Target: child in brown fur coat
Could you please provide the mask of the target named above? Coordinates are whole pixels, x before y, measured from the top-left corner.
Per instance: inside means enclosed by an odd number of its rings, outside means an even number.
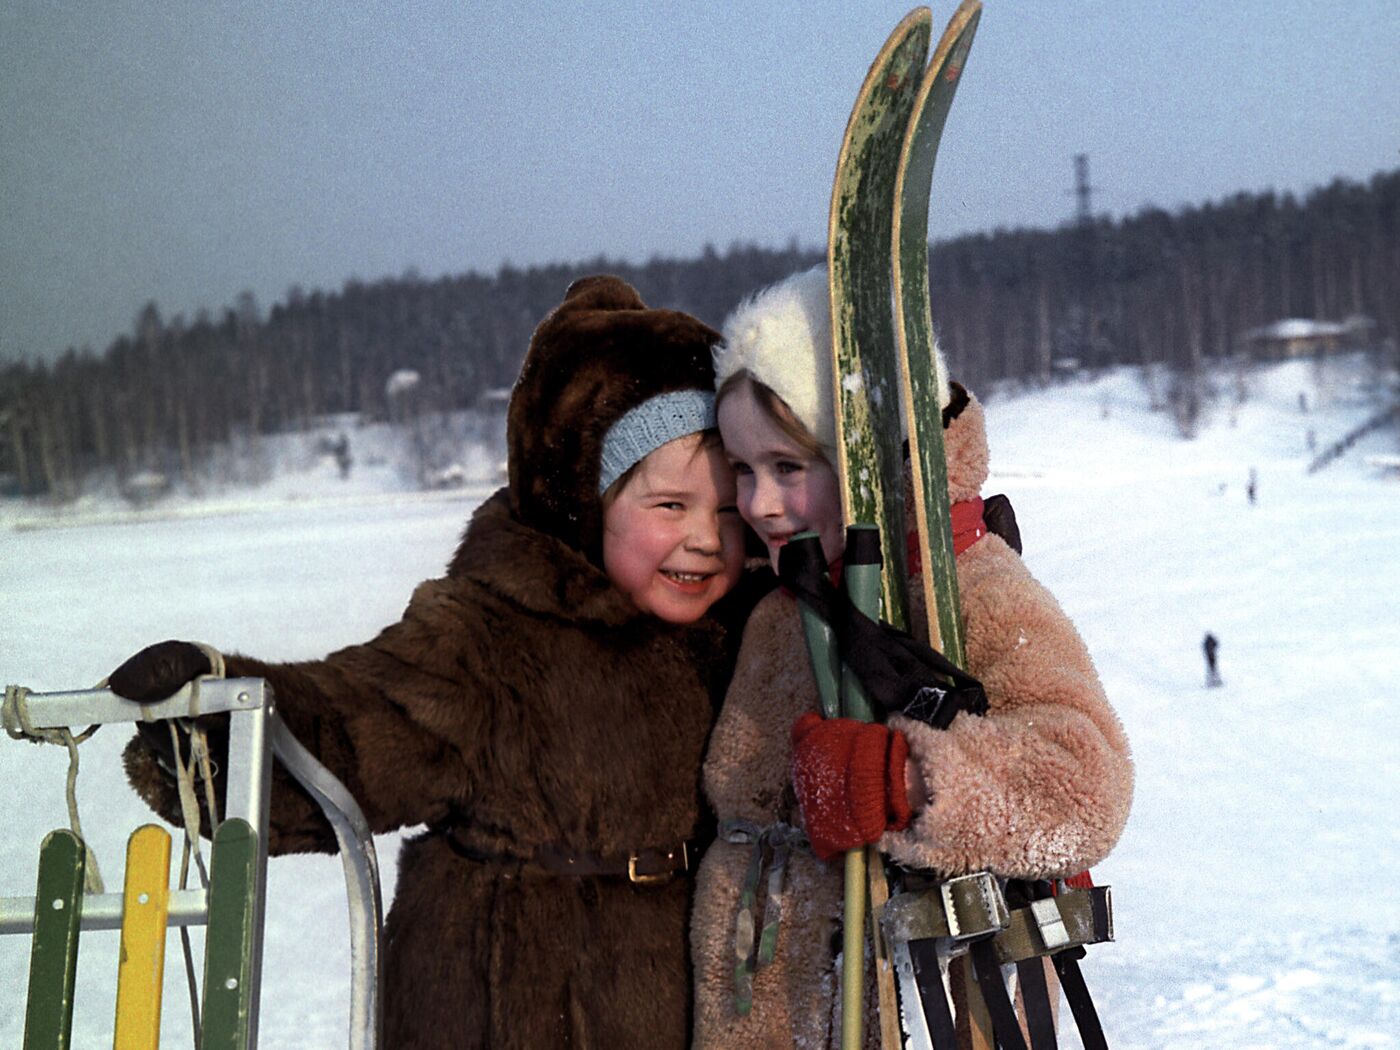
[[[1001,537],[987,532],[978,495],[989,469],[983,414],[979,401],[957,387],[945,395],[945,441],[969,671],[983,682],[990,706],[984,718],[960,714],[945,732],[898,715],[877,726],[817,718],[818,696],[793,598],[780,590],[763,598],[748,621],[733,679],[706,756],[703,787],[720,821],[720,837],[701,863],[692,925],[697,1048],[825,1047],[839,1040],[834,942],[843,906],[840,852],[875,840],[894,861],[949,877],[988,869],[1003,877],[1037,879],[1074,875],[1105,857],[1125,824],[1133,783],[1128,744],[1081,640],[1060,608]],[[826,273],[820,269],[791,278],[740,307],[724,326],[726,344],[717,352],[718,418],[727,453],[738,475],[740,513],[765,543],[775,569],[780,547],[796,532],[816,531],[829,562],[839,560],[844,542],[835,452]],[[752,973],[742,1009],[736,999],[736,922],[746,870],[760,849],[789,849],[775,959]]]
[[[444,575],[416,588],[401,619],[370,640],[310,661],[277,664],[231,653],[227,673],[268,679],[286,725],[351,789],[375,832],[427,824],[401,847],[395,899],[385,925],[384,1046],[403,1050],[641,1046],[682,1050],[690,1037],[687,848],[702,830],[699,766],[728,664],[722,628],[710,610],[742,571],[743,527],[734,508],[733,476],[714,437],[712,347],[719,334],[683,312],[648,309],[632,288],[612,276],[579,280],[535,332],[507,416],[510,484],[478,509]],[[211,667],[204,651],[188,642],[170,642],[144,649],[110,676],[112,689],[134,700],[158,699]],[[336,848],[315,804],[279,768],[274,775],[269,848],[274,854]],[[127,748],[127,772],[138,791],[167,819],[179,821],[173,779],[142,737]]]

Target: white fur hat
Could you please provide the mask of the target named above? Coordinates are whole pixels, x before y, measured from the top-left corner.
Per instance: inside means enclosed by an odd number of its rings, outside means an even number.
[[[791,276],[743,301],[722,325],[723,342],[714,349],[717,388],[736,373],[744,370],[776,393],[828,453],[834,464],[837,441],[833,383],[829,291],[825,264]],[[949,401],[947,374],[941,353],[934,347],[938,359],[940,402],[945,408]]]
[[[837,440],[833,395],[830,312],[826,266],[821,266],[793,275],[747,299],[734,310],[722,326],[723,343],[714,348],[717,387],[737,372],[746,370],[755,379],[772,389],[792,410],[798,420],[830,454],[834,463]]]

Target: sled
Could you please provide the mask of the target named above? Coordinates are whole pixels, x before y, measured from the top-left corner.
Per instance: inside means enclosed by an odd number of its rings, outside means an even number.
[[[207,890],[169,888],[170,835],[156,824],[139,827],[130,838],[124,893],[83,893],[86,850],[77,836],[64,828],[47,836],[41,850],[36,896],[0,898],[0,934],[31,934],[33,941],[23,1050],[64,1050],[71,1046],[71,1023],[80,933],[121,930],[122,948],[117,984],[116,1047],[153,1050],[158,1046],[165,935],[169,927],[206,926],[201,1050],[254,1050],[257,1044],[272,756],[315,798],[335,833],[345,873],[350,920],[352,978],[348,1046],[353,1050],[376,1050],[382,1030],[380,954],[382,907],[377,861],[368,822],[347,789],[298,742],[274,711],[271,688],[262,680],[209,678],[199,679],[168,699],[143,706],[104,690],[36,694],[15,686],[6,687],[5,722],[12,735],[38,738],[70,726],[161,721],[227,713],[229,720],[228,786],[223,820],[215,827]]]

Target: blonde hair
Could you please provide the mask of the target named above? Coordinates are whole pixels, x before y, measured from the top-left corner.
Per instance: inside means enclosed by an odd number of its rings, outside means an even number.
[[[759,409],[791,440],[804,452],[830,463],[827,451],[821,443],[799,419],[787,402],[769,386],[758,379],[746,368],[734,372],[723,381],[715,395],[716,412],[726,396],[746,385]]]

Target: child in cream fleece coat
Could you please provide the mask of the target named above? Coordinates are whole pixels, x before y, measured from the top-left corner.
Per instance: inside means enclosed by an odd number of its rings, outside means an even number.
[[[1032,577],[1015,551],[981,522],[979,493],[989,471],[982,405],[955,384],[945,399],[944,424],[951,501],[961,505],[955,547],[969,672],[982,681],[990,706],[983,718],[960,713],[946,731],[894,714],[886,725],[855,730],[844,720],[817,722],[818,698],[794,598],[780,589],[763,598],[747,623],[734,676],[704,761],[704,788],[722,829],[700,868],[692,921],[696,1048],[824,1047],[839,1042],[837,951],[844,880],[838,850],[878,840],[882,851],[900,864],[950,877],[986,869],[1013,879],[1069,877],[1100,861],[1114,845],[1126,821],[1133,784],[1128,744],[1079,635],[1051,594]],[[717,353],[720,431],[739,476],[739,510],[767,544],[774,567],[781,544],[796,531],[818,531],[829,561],[840,557],[842,541],[830,372],[826,274],[820,269],[791,278],[740,307],[724,326],[725,344]],[[765,873],[786,853],[783,886],[761,879],[754,913],[768,920],[780,910],[775,957],[751,973],[751,988],[736,989],[736,968],[750,945],[735,942],[741,891],[752,861],[763,858]],[[889,785],[871,810],[868,800],[841,800],[867,816],[832,822],[829,800],[850,776],[853,733],[883,733],[862,782]],[[879,1031],[867,1024],[867,1045],[876,1045]]]

